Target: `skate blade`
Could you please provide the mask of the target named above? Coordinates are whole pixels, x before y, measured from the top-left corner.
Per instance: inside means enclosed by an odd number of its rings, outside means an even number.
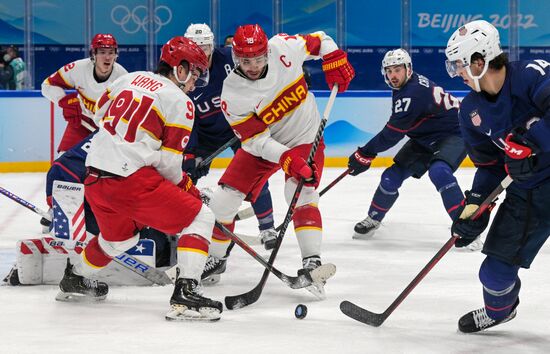
[[[209,307],[200,307],[197,312],[195,309],[190,309],[186,306],[182,305],[172,305],[172,309],[164,316],[167,321],[194,321],[211,322],[220,320],[221,314],[218,309],[213,308]]]
[[[326,299],[326,295],[325,291],[324,286],[327,280],[334,276],[336,272],[336,265],[329,263],[320,266],[310,272],[311,277],[313,282],[310,286],[306,287],[306,291],[307,290],[320,300]]]
[[[211,275],[201,281],[202,285],[205,286],[211,286],[216,284],[220,281],[221,277],[221,275],[219,274],[211,274]]]
[[[356,232],[353,234],[352,239],[361,240],[367,240],[372,239],[374,234],[376,230],[373,230],[365,234],[361,234]]]
[[[67,302],[97,302],[102,301],[106,299],[106,295],[95,297],[82,294],[78,293],[66,293],[61,291],[56,295],[55,299],[56,301]]]

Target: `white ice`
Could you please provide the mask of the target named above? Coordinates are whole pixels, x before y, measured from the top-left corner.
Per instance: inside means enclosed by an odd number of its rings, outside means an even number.
[[[548,272],[550,265],[548,247],[543,248],[530,269],[520,271],[523,287],[517,319],[476,335],[465,335],[457,332],[457,321],[460,315],[482,306],[481,288],[477,275],[483,254],[451,250],[386,321],[380,328],[374,328],[353,320],[340,313],[339,305],[342,300],[349,300],[372,311],[382,313],[450,237],[450,222],[437,192],[427,177],[407,180],[400,192],[401,196],[371,241],[351,240],[353,225],[364,218],[382,170],[374,169],[356,177],[347,176],[320,200],[324,226],[323,260],[337,265],[337,274],[326,285],[328,299],[318,302],[305,290],[291,290],[272,275],[258,302],[244,309],[223,312],[221,321],[213,323],[166,322],[164,318],[173,287],[112,287],[105,303],[91,304],[62,303],[54,301],[57,286],[0,286],[0,353],[153,353],[317,353],[541,353],[550,351],[550,318]],[[15,259],[15,243],[19,239],[39,236],[39,216],[0,195],[0,276],[5,276]],[[256,285],[263,271],[260,264],[236,246],[219,285],[206,289],[206,295],[222,301],[224,296],[246,292]],[[44,173],[24,174],[0,174],[0,186],[44,209]],[[301,262],[293,230],[289,228],[275,265],[286,274],[295,274]],[[278,173],[270,181],[277,224],[281,222],[287,209],[283,197],[283,177]],[[257,233],[254,218],[237,224],[237,232],[252,234]],[[473,176],[472,168],[457,172],[463,190],[470,186]],[[321,188],[341,174],[342,169],[325,169]],[[301,321],[294,317],[294,307],[300,303],[308,305],[308,316]],[[221,175],[221,170],[213,170],[199,185],[214,185]],[[258,248],[259,253],[268,256],[262,248]]]

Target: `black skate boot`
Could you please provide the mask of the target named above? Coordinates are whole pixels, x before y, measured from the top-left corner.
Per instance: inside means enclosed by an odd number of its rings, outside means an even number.
[[[488,316],[484,307],[470,312],[461,317],[458,322],[458,327],[461,332],[466,333],[471,333],[478,332],[503,323],[507,322],[511,320],[516,317],[517,311],[517,307],[519,303],[519,298],[513,306],[512,310],[508,316],[501,320],[494,320]]]
[[[352,238],[355,239],[367,239],[373,236],[374,232],[380,227],[380,221],[375,220],[368,216],[365,219],[357,223],[354,228],[355,233]]]
[[[201,283],[204,285],[213,285],[219,282],[221,277],[221,274],[225,272],[226,268],[227,258],[219,258],[209,255],[205,264],[205,267],[201,276]]]
[[[73,272],[73,267],[70,263],[69,259],[67,259],[67,264],[64,275],[59,285],[60,291],[56,297],[56,301],[71,301],[90,300],[97,301],[104,300],[108,292],[108,286],[106,283],[88,279]]]
[[[221,302],[209,299],[200,295],[198,288],[200,283],[194,279],[180,278],[176,280],[174,291],[170,301],[171,309],[165,316],[166,320],[175,321],[216,321],[220,319],[223,307]]]
[[[324,286],[326,283],[326,281],[336,273],[336,268],[334,264],[329,263],[322,265],[320,256],[312,256],[308,257],[302,259],[303,268],[298,271],[298,276],[303,275],[309,276],[312,280],[312,285],[306,287],[306,289],[319,299],[325,299],[326,297]]]
[[[274,248],[277,241],[277,237],[278,235],[277,231],[273,228],[268,228],[270,229],[263,230],[261,231],[259,236],[262,244],[263,244],[266,250],[270,250]]]
[[[15,264],[7,275],[3,280],[3,282],[7,283],[8,285],[15,286],[21,285],[21,284],[19,280],[18,271],[16,266]]]

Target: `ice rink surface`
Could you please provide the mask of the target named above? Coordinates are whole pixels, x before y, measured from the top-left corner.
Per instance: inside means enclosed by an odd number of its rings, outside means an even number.
[[[420,180],[407,179],[400,191],[401,196],[373,238],[367,241],[352,240],[353,225],[365,216],[382,170],[373,169],[357,177],[348,176],[320,199],[324,227],[323,260],[337,265],[337,274],[326,284],[327,300],[318,302],[305,290],[291,290],[275,277],[271,276],[258,302],[244,309],[223,312],[221,321],[212,323],[168,322],[164,319],[173,287],[112,287],[106,302],[91,304],[60,303],[54,300],[57,286],[0,286],[0,353],[287,353],[546,353],[550,352],[550,290],[548,271],[550,264],[548,246],[544,247],[529,271],[520,271],[523,285],[516,320],[475,335],[457,333],[457,319],[465,313],[482,306],[481,286],[476,276],[483,256],[480,252],[450,251],[380,328],[373,328],[348,318],[339,311],[339,302],[349,300],[372,311],[382,313],[450,237],[450,222],[437,192],[426,176]],[[15,259],[16,240],[40,236],[40,217],[5,197],[0,195],[0,277],[6,275]],[[236,246],[219,285],[206,288],[205,295],[223,301],[223,296],[240,294],[254,288],[263,273],[262,266]],[[0,174],[0,186],[46,210],[44,193],[45,173]],[[293,275],[302,264],[293,230],[289,228],[275,265],[285,273]],[[283,175],[277,174],[270,181],[277,224],[281,222],[287,209],[283,196]],[[237,223],[237,233],[257,234],[255,218]],[[463,190],[470,187],[474,169],[465,169],[457,173]],[[325,169],[321,186],[325,186],[341,173],[343,169]],[[214,185],[221,175],[221,170],[213,170],[198,186]],[[294,307],[301,302],[309,309],[306,319],[299,320],[294,317]],[[268,253],[260,246],[256,249],[267,258]]]

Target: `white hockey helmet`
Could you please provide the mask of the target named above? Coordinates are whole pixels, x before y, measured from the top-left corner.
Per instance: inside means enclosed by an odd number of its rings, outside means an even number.
[[[190,39],[198,45],[204,50],[208,57],[210,57],[213,51],[214,47],[214,35],[210,28],[207,24],[203,23],[204,24],[190,24],[187,29],[184,35],[185,37]]]
[[[391,50],[386,53],[382,61],[381,68],[381,73],[383,76],[386,83],[390,88],[394,89],[389,80],[386,74],[385,69],[390,66],[400,65],[404,65],[407,70],[407,82],[412,75],[412,61],[410,56],[405,49],[399,48],[400,49]]]
[[[500,42],[499,32],[493,25],[484,20],[477,20],[468,23],[456,30],[449,39],[445,53],[447,58],[446,63],[446,67],[448,74],[452,77],[458,76],[457,68],[466,68],[469,75],[473,78],[478,92],[479,90],[479,84],[478,80],[484,76],[488,68],[488,63],[499,55],[503,53]],[[472,54],[478,53],[482,55],[486,63],[481,74],[475,77],[471,73],[470,67]]]

